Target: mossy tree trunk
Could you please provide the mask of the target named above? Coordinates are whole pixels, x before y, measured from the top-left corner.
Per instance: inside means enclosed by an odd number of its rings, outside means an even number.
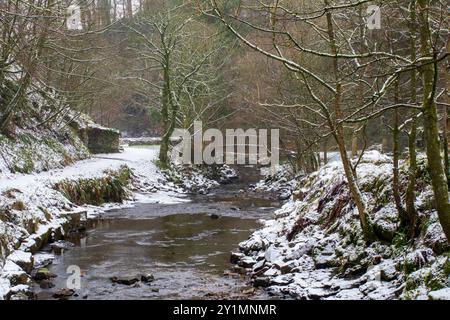
[[[444,82],[446,86],[444,97],[445,104],[443,106],[443,148],[444,152],[445,170],[447,178],[448,185],[450,188],[450,171],[449,152],[448,148],[449,140],[449,127],[448,129],[449,118],[448,111],[450,99],[449,95],[450,95],[449,89],[448,76],[449,68],[447,64],[447,72],[444,72]],[[447,42],[447,51],[450,51],[450,38]]]
[[[171,107],[171,94],[170,61],[170,54],[166,51],[165,57],[163,75],[162,103],[161,115],[162,119],[162,141],[161,141],[159,157],[160,164],[163,168],[167,168],[169,165],[169,158],[168,156],[171,132],[170,133],[171,121],[170,117]]]
[[[431,61],[421,67],[423,87],[423,103],[424,125],[428,166],[432,182],[435,199],[436,207],[443,230],[448,240],[450,241],[450,206],[448,192],[448,186],[441,151],[438,123],[437,108],[435,101],[435,96],[438,73],[436,62],[430,62],[436,58],[432,48],[431,38],[431,34],[428,15],[429,11],[429,0],[418,0],[418,11],[420,36],[421,52],[423,58],[427,58]]]

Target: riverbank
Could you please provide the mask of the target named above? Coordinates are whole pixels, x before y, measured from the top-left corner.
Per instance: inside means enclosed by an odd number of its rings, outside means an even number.
[[[293,194],[283,208],[275,212],[275,218],[264,222],[264,227],[254,233],[249,240],[240,243],[240,251],[233,254],[236,263],[246,267],[256,287],[264,287],[271,295],[300,299],[450,299],[450,249],[432,205],[433,194],[428,179],[425,158],[419,155],[419,167],[416,188],[417,194],[416,207],[420,220],[420,235],[413,241],[408,241],[400,229],[392,192],[392,158],[376,151],[369,151],[363,158],[357,169],[357,174],[373,225],[379,240],[367,246],[363,238],[356,209],[351,199],[345,180],[341,163],[337,161],[331,162],[312,174],[289,180],[281,172],[256,186],[257,190],[291,189]],[[402,184],[407,176],[407,168],[403,162],[400,171]]]

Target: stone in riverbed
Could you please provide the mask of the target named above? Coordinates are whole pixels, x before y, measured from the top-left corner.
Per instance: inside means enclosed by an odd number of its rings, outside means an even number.
[[[36,268],[40,268],[45,267],[51,264],[55,258],[56,257],[52,254],[44,252],[39,252],[34,255],[34,267]]]
[[[273,266],[265,272],[264,275],[269,277],[273,277],[281,275],[281,271],[276,268]]]
[[[256,287],[265,287],[269,286],[270,282],[270,278],[266,277],[258,277],[253,280],[253,285]]]
[[[40,281],[39,285],[41,289],[49,289],[55,287],[55,284],[50,280],[45,279],[45,280]]]
[[[254,270],[253,273],[253,275],[258,277],[266,273],[270,268],[269,266],[265,265],[263,267],[258,270]]]
[[[210,217],[211,219],[216,220],[220,218],[220,215],[216,214],[211,214]]]
[[[336,294],[337,292],[330,291],[324,288],[309,288],[308,291],[308,295],[309,299],[316,300],[322,299]]]
[[[9,300],[14,301],[30,300],[30,296],[25,293],[21,292],[13,294],[12,293],[9,297]]]
[[[234,265],[236,266],[233,266],[231,270],[232,270],[232,272],[239,274],[245,274],[247,273],[247,269],[239,266],[238,265]]]
[[[150,273],[146,274],[141,275],[141,282],[145,283],[149,283],[154,281],[155,279],[154,275]]]
[[[244,254],[242,253],[235,252],[231,252],[230,261],[230,263],[235,264],[237,264],[244,256]]]
[[[53,298],[58,299],[67,299],[75,294],[75,291],[72,289],[71,289],[64,288],[59,290],[53,294]]]
[[[37,270],[34,276],[34,280],[38,281],[47,280],[51,279],[56,277],[56,275],[52,273],[46,268],[41,268]]]
[[[110,280],[114,283],[131,286],[132,285],[133,285],[140,281],[140,278],[135,276],[123,277],[117,277],[115,276],[110,278]]]
[[[67,241],[61,240],[55,242],[50,244],[50,247],[57,252],[59,252],[62,250],[67,250],[73,248],[75,245],[72,243]]]
[[[270,285],[273,285],[284,286],[288,285],[294,281],[293,277],[289,275],[280,275],[270,280]]]

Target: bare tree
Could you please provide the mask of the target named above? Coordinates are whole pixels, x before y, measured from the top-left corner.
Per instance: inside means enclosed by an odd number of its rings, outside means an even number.
[[[162,129],[162,138],[159,159],[161,167],[167,167],[169,163],[168,155],[170,139],[177,125],[188,127],[201,116],[205,114],[205,110],[214,107],[216,102],[206,103],[205,108],[197,105],[204,92],[212,98],[211,75],[206,75],[201,71],[211,64],[211,57],[217,53],[220,47],[207,45],[208,38],[202,35],[204,31],[202,27],[195,28],[193,24],[199,24],[195,21],[189,1],[178,6],[169,6],[163,5],[157,14],[152,15],[146,11],[128,27],[139,39],[136,45],[131,47],[138,57],[140,65],[136,73],[121,78],[138,80],[146,89],[147,94],[155,101],[160,101],[160,106]]]
[[[447,53],[432,52],[431,39],[421,42],[430,43],[425,51],[422,44],[422,57],[416,59],[414,39],[406,52],[408,42],[402,40],[404,32],[401,27],[390,32],[395,39],[387,38],[383,40],[383,34],[375,31],[367,32],[362,14],[366,9],[367,1],[353,1],[341,2],[325,0],[321,3],[313,1],[304,1],[300,4],[292,1],[240,1],[239,10],[233,11],[226,7],[221,1],[210,0],[210,9],[204,8],[206,14],[217,18],[243,43],[253,50],[283,64],[298,80],[306,90],[312,102],[303,103],[301,108],[317,115],[321,121],[311,121],[311,117],[303,117],[303,121],[309,121],[318,127],[326,123],[329,132],[321,135],[323,139],[331,135],[336,142],[352,197],[358,209],[362,230],[367,241],[372,241],[374,237],[366,204],[359,187],[355,168],[361,159],[362,153],[356,162],[351,161],[347,147],[347,131],[350,126],[355,132],[355,124],[361,124],[361,129],[365,128],[368,121],[394,112],[394,150],[396,164],[394,171],[397,191],[399,182],[398,171],[399,150],[398,139],[400,132],[410,125],[410,153],[414,152],[416,120],[421,110],[424,114],[433,110],[426,104],[422,107],[416,104],[416,98],[411,98],[406,101],[398,96],[400,82],[404,76],[413,75],[411,82],[414,82],[416,70],[437,70],[437,64],[447,57]],[[412,157],[406,214],[399,193],[395,197],[399,213],[410,226],[415,224],[415,216],[413,203],[415,166],[415,153]],[[437,127],[437,120],[431,115],[425,122],[428,140],[431,136],[436,145],[434,149],[427,144],[429,161],[442,163],[431,155],[440,153]],[[444,181],[445,174],[438,175],[438,170],[434,173],[435,188],[440,190],[436,195],[439,213],[449,209],[443,203],[449,204],[445,197]],[[379,3],[396,14],[405,14],[405,6],[388,3]],[[430,83],[431,78],[424,82],[424,102],[428,98],[433,106],[435,97],[432,88],[425,89],[425,83]],[[407,10],[411,21],[410,32],[414,33],[415,12],[412,3]],[[411,116],[401,124],[399,109],[411,110]],[[264,39],[270,39],[271,45],[263,42],[259,43],[255,34],[249,35],[249,29]],[[299,30],[314,33],[314,41],[308,41]],[[243,10],[264,13],[255,15],[242,14]],[[328,73],[321,72],[319,65],[328,68]],[[355,136],[353,133],[352,144],[356,150]],[[424,17],[419,22],[423,30]],[[279,103],[280,107],[287,106]]]

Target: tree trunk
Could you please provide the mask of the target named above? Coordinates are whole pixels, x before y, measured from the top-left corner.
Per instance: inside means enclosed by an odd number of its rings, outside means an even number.
[[[162,139],[160,147],[159,159],[161,167],[166,168],[169,166],[169,160],[168,155],[170,139],[169,131],[170,123],[169,115],[170,109],[170,97],[171,93],[170,80],[170,60],[168,55],[166,55],[165,62],[164,72],[163,77],[164,85],[163,83],[162,102],[161,116],[162,118]]]
[[[393,149],[392,147],[393,157],[393,174],[392,189],[394,196],[395,205],[400,216],[404,216],[403,208],[402,203],[402,199],[400,193],[400,186],[399,167],[400,153],[399,128],[398,130],[399,120],[398,109],[394,109],[394,123],[392,135],[392,141]]]
[[[444,72],[444,82],[445,86],[444,101],[446,104],[443,105],[443,144],[444,156],[445,170],[447,178],[448,185],[450,188],[450,173],[449,152],[448,148],[449,138],[449,132],[448,128],[449,118],[448,111],[449,101],[449,97],[450,91],[449,93],[448,70],[448,65],[447,67],[447,72]],[[450,40],[447,40],[447,51],[450,50]]]
[[[449,120],[448,115],[447,105],[443,105],[443,144],[444,156],[445,170],[447,178],[447,182],[450,183],[450,167],[449,160],[448,141],[449,143],[448,136],[448,124]],[[448,89],[446,89],[446,100],[448,100]]]
[[[328,153],[327,138],[325,138],[323,145],[323,161],[325,165],[328,163]]]
[[[336,122],[334,126],[334,135],[339,148],[340,155],[352,198],[356,205],[358,211],[362,232],[367,243],[373,242],[375,238],[371,223],[367,213],[367,210],[365,201],[357,183],[356,177],[349,159],[345,142],[344,128],[340,120],[343,119],[343,115],[341,107],[342,91],[342,86],[339,79],[339,71],[338,58],[333,58],[333,74],[336,84],[336,90],[334,98],[334,106],[336,118]],[[331,11],[327,11],[326,15],[327,19],[328,35],[329,36],[331,53],[336,56],[338,52],[334,31],[332,15]],[[329,0],[324,0],[326,6],[329,7]]]
[[[435,96],[437,77],[437,67],[435,63],[429,63],[421,67],[422,74],[423,90],[423,103],[422,107],[424,116],[424,125],[428,166],[432,181],[432,185],[435,197],[436,207],[442,227],[448,241],[450,241],[450,208],[448,192],[448,187],[441,151],[438,126],[437,109],[435,102]],[[431,40],[431,34],[428,17],[429,4],[429,0],[418,0],[419,8],[420,35],[421,51],[422,57],[433,58]]]
[[[406,228],[408,234],[412,239],[416,234],[416,227],[418,219],[414,203],[415,199],[415,189],[417,165],[416,147],[417,131],[417,112],[415,109],[412,113],[412,119],[410,131],[408,135],[409,170],[408,175],[408,184],[406,190],[405,197],[406,213],[405,220],[401,221],[402,227]],[[416,0],[411,0],[409,8],[410,10],[410,36],[411,42],[410,41],[411,61],[415,61],[417,57],[416,52]],[[411,99],[411,103],[415,105],[417,102],[417,96],[416,92],[417,88],[417,74],[415,68],[411,72],[411,84],[410,89]]]
[[[351,154],[352,158],[358,156],[358,138],[356,130],[356,127],[355,127],[353,132],[352,133]]]
[[[126,16],[130,19],[134,18],[133,17],[133,11],[132,0],[125,0],[127,1],[126,4],[127,4],[126,8],[127,14]]]

